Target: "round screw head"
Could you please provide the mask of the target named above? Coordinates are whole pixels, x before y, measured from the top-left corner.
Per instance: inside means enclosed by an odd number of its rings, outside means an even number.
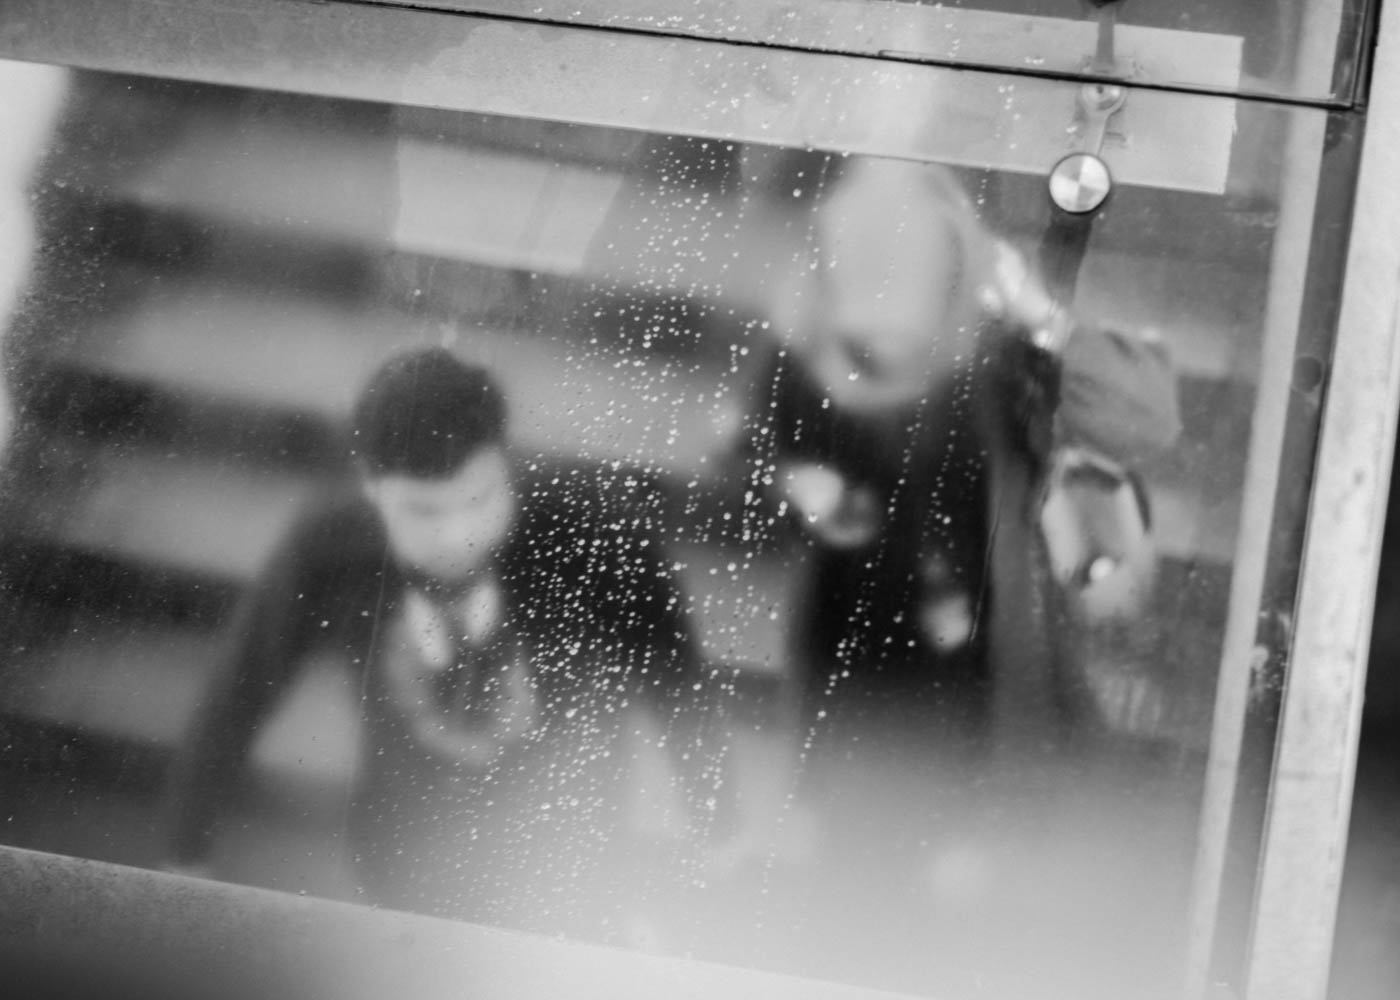
[[[1104,203],[1112,189],[1112,177],[1106,164],[1098,156],[1082,152],[1068,155],[1057,162],[1050,172],[1048,183],[1051,199],[1063,211],[1073,214],[1084,214],[1094,211]]]

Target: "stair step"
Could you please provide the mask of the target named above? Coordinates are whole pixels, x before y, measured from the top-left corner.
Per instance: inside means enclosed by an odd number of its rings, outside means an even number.
[[[482,135],[448,138],[413,130],[395,136],[386,122],[375,127],[315,127],[316,117],[221,115],[192,119],[179,137],[157,152],[146,169],[88,181],[95,195],[150,211],[203,219],[211,233],[247,231],[363,248],[367,255],[400,254],[530,273],[566,275],[637,292],[681,294],[758,315],[798,249],[804,230],[741,192],[726,192],[703,177],[693,181],[627,166],[560,160],[557,150],[493,148]],[[1153,283],[1189,282],[1193,295],[1192,322],[1162,331],[1178,347],[1179,361],[1188,371],[1218,375],[1245,370],[1255,358],[1222,332],[1247,328],[1258,320],[1248,309],[1259,297],[1238,295],[1238,276],[1207,260],[1187,276],[1180,261],[1122,248],[1091,261],[1095,275],[1081,304],[1087,312],[1132,327],[1145,320],[1124,304],[1121,288],[1148,273]],[[1102,302],[1090,294],[1095,287],[1109,292]]]
[[[687,290],[727,288],[726,300],[777,257],[753,241],[764,238],[758,231],[734,241],[751,213],[736,195],[720,195],[707,171],[673,165],[670,181],[650,178],[633,164],[661,139],[620,141],[608,130],[577,128],[525,148],[518,123],[443,134],[420,114],[395,124],[374,119],[322,122],[313,109],[295,114],[252,114],[237,105],[189,117],[176,135],[146,154],[145,162],[115,164],[110,174],[88,168],[75,181],[90,197],[164,215],[202,219],[212,231],[278,233],[323,244],[359,246],[376,255],[390,251],[522,271],[572,275],[643,287]],[[735,266],[740,245],[760,266]],[[618,151],[610,157],[596,154],[610,146]],[[779,232],[765,226],[769,244]]]
[[[262,564],[301,506],[322,481],[285,472],[262,474],[257,470],[188,456],[169,456],[153,452],[95,448],[84,465],[84,483],[79,494],[69,497],[63,515],[53,523],[20,531],[26,538],[123,561],[150,564],[194,575],[248,579]]]
[[[105,611],[80,611],[64,616],[60,627],[41,606],[23,613],[40,618],[23,638],[11,636],[0,676],[0,700],[5,716],[77,734],[83,741],[108,746],[130,745],[172,751],[182,746],[196,711],[207,691],[227,639],[221,630],[203,626],[176,626],[117,619]],[[780,623],[791,600],[794,574],[774,560],[751,560],[740,566],[705,548],[687,545],[676,552],[682,582],[705,656],[747,672],[781,676]],[[333,653],[313,656],[258,738],[253,749],[253,766],[262,778],[289,784],[344,785],[358,766],[358,686]]]
[[[6,718],[75,734],[84,742],[110,748],[129,746],[168,755],[184,746],[198,706],[206,695],[227,639],[221,630],[114,620],[106,614],[79,611],[38,641],[8,642],[0,682],[0,701]],[[359,763],[359,688],[338,657],[328,653],[311,658],[258,736],[252,751],[252,769],[263,784],[322,792],[346,789]],[[775,560],[756,560],[741,566],[721,562],[711,550],[681,548],[676,554],[705,655],[738,671],[734,678],[783,677],[786,667],[781,654],[782,632],[799,574]],[[1183,747],[1205,746],[1222,621],[1218,620],[1229,575],[1225,567],[1171,561],[1164,565],[1158,613],[1190,622],[1184,633],[1165,620],[1150,625],[1172,635],[1167,656],[1154,659],[1151,671],[1173,696],[1156,736]]]
[[[300,468],[247,441],[247,451],[220,454],[217,447],[201,454],[201,442],[187,436],[176,449],[110,444],[85,450],[71,461],[77,471],[70,490],[12,533],[65,548],[210,577],[246,580],[257,570],[299,505],[344,462]],[[512,432],[521,454],[570,461],[620,462],[654,472],[679,497],[710,488],[739,416],[737,392],[715,401],[716,378],[674,368],[655,373],[618,360],[582,359],[546,342],[478,331],[475,340],[457,347],[499,371],[513,405]],[[242,309],[277,311],[266,301],[223,303],[228,315],[215,318],[208,307],[199,310],[204,337],[190,337],[191,324],[160,312],[119,328],[106,341],[87,340],[82,358],[65,358],[111,377],[144,379],[189,400],[216,399],[230,427],[245,409],[252,421],[273,427],[272,413],[308,414],[323,432],[302,434],[321,443],[321,454],[329,462],[330,443],[339,438],[352,393],[386,350],[371,329],[346,328],[331,312],[278,338],[267,323],[248,323]],[[1149,470],[1157,535],[1165,555],[1231,559],[1239,514],[1238,469],[1229,449],[1198,447],[1187,442],[1173,467]],[[240,329],[255,331],[266,347],[241,351],[229,347]]]
[[[318,126],[318,115],[254,115],[224,112],[192,116],[175,138],[153,152],[143,170],[124,169],[109,177],[97,173],[81,178],[86,189],[108,200],[139,206],[153,212],[195,216],[229,228],[290,232],[305,240],[362,246],[372,253],[392,249],[524,270],[575,273],[582,269],[585,253],[624,182],[615,168],[543,159],[542,155],[415,135],[393,135],[388,123],[374,120]]]
[[[472,261],[503,268],[571,274],[583,271],[585,254],[623,184],[621,174],[596,167],[547,162],[537,157],[497,150],[467,149],[411,138],[324,131],[308,133],[302,123],[278,120],[243,121],[235,130],[218,120],[196,122],[149,170],[111,189],[109,197],[159,212],[192,215],[234,228],[289,232],[312,241],[363,246],[369,253],[393,248],[403,252]]]
[[[0,700],[7,718],[70,733],[83,743],[107,747],[138,746],[167,758],[184,747],[199,704],[205,696],[225,640],[207,628],[160,627],[144,623],[113,624],[96,615],[75,617],[69,633],[11,657],[0,677]],[[255,740],[251,753],[251,766],[260,779],[290,786],[339,787],[347,784],[356,765],[358,750],[358,710],[348,673],[328,658],[311,660]]]
[[[9,715],[37,719],[76,730],[91,738],[113,738],[169,747],[181,738],[208,674],[212,640],[207,629],[152,626],[144,623],[116,628],[94,615],[73,618],[68,634],[9,657],[3,676],[4,691],[0,701]]]
[[[175,395],[242,405],[253,412],[279,411],[303,414],[342,427],[359,388],[386,357],[406,348],[447,341],[462,356],[496,371],[511,403],[513,439],[523,452],[627,463],[691,476],[707,464],[733,427],[736,377],[724,372],[705,372],[698,363],[661,357],[652,365],[609,348],[575,344],[564,339],[477,327],[460,333],[387,312],[371,314],[297,296],[283,298],[211,288],[189,287],[152,294],[145,302],[47,359],[68,368],[155,386]]]

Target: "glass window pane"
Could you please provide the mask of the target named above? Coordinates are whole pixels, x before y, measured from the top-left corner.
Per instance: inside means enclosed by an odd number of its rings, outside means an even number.
[[[1354,130],[1320,110],[1181,94],[1126,93],[1135,133],[1103,211],[1073,218],[1051,208],[1037,164],[1055,162],[1039,108],[1072,108],[1085,92],[1063,82],[956,73],[963,93],[1003,114],[947,121],[969,142],[942,162],[841,139],[764,141],[721,118],[497,114],[77,71],[40,90],[18,75],[10,90],[37,138],[6,178],[35,235],[8,252],[16,282],[4,351],[14,424],[3,467],[0,675],[11,801],[5,842],[651,951],[934,995],[981,989],[1115,995],[1178,982],[1201,871],[1244,896],[1252,858],[1227,855],[1210,760],[1265,748],[1287,633],[1259,632],[1259,616],[1289,606],[1319,384],[1330,346],[1331,253],[1349,190],[1323,170],[1353,155]],[[1244,770],[1244,798],[1262,796],[1267,776]]]

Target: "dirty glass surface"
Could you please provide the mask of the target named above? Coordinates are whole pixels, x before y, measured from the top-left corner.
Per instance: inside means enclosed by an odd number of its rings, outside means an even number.
[[[1318,111],[1210,101],[1227,152],[1211,185],[1201,183],[1199,149],[1160,162],[1160,184],[1122,184],[1096,218],[1055,215],[1040,176],[986,165],[927,163],[639,128],[609,128],[104,74],[15,68],[8,107],[34,138],[3,179],[19,226],[8,232],[5,367],[11,426],[0,495],[0,684],[7,843],[587,941],[924,994],[1170,994],[1178,983],[1200,846],[1219,682],[1240,669],[1228,653],[1232,620],[1250,658],[1247,748],[1266,748],[1287,628],[1279,613],[1292,589],[1287,510],[1301,510],[1308,450],[1327,353],[1329,272],[1316,267],[1314,223],[1346,200],[1320,180],[1327,118]],[[505,437],[467,427],[451,400],[482,413],[483,376],[504,401]],[[470,445],[427,473],[394,457],[457,436]],[[428,444],[381,431],[392,389]],[[1012,109],[1050,85],[984,78]],[[992,141],[1014,146],[1036,126],[1013,115]],[[1337,128],[1327,149],[1345,155],[1352,136]]]
[[[1361,38],[1370,5],[1363,0],[1288,0],[1284,2],[1177,0],[1149,3],[1132,0],[829,0],[799,4],[777,0],[696,4],[674,0],[571,0],[434,0],[428,7],[597,26],[643,30],[1037,73],[1074,73],[1144,84],[1178,85],[1211,90],[1345,103],[1351,100],[1362,70]]]

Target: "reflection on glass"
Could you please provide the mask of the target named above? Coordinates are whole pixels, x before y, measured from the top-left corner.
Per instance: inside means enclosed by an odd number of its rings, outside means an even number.
[[[1093,995],[1175,988],[1236,518],[1270,264],[1262,201],[1124,188],[1098,223],[1082,268],[1057,255],[1038,178],[822,153],[92,75],[79,78],[32,191],[41,226],[31,293],[11,327],[7,370],[19,417],[4,471],[2,688],[10,797],[7,842],[599,942],[932,994],[976,987],[1004,996],[1035,985]]]

